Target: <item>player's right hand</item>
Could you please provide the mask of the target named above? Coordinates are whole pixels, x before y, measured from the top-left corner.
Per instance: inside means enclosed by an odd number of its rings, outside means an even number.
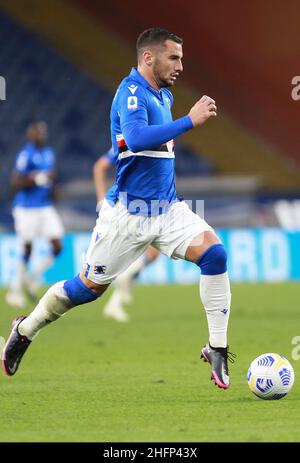
[[[209,118],[212,116],[216,116],[217,114],[217,108],[214,100],[208,96],[206,95],[205,95],[201,97],[191,109],[188,115],[191,119],[194,126],[201,125]]]
[[[48,173],[44,172],[39,172],[35,174],[33,178],[34,178],[35,184],[38,186],[49,186],[52,182],[49,177]]]

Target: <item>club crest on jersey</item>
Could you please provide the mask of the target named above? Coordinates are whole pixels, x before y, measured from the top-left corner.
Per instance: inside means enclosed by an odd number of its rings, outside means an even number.
[[[128,99],[127,106],[129,110],[133,110],[137,109],[138,105],[138,98],[135,96],[132,96],[128,97]]]
[[[171,107],[171,102],[169,97],[166,97],[166,101],[169,107]]]

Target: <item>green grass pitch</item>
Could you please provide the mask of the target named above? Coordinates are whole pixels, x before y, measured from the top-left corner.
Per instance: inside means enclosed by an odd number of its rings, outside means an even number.
[[[291,360],[292,338],[300,335],[299,313],[300,285],[291,284],[264,284],[232,285],[233,300],[229,336],[230,349],[237,354],[236,362],[231,367],[232,388],[226,391],[218,389],[210,380],[210,367],[199,360],[199,350],[207,340],[207,327],[205,313],[200,305],[197,286],[170,286],[154,287],[140,286],[135,289],[134,304],[128,309],[132,320],[126,325],[103,319],[101,311],[108,294],[102,300],[72,310],[60,320],[45,328],[34,341],[25,356],[16,376],[8,378],[1,371],[0,388],[0,441],[103,441],[107,442],[124,441],[169,441],[174,442],[235,441],[299,441],[300,361]],[[249,390],[246,381],[247,368],[256,355],[271,351],[282,354],[292,362],[295,370],[295,384],[289,395],[280,401],[264,401],[255,397]],[[1,307],[0,336],[7,337],[12,319],[22,313],[5,305],[4,290],[0,291]]]

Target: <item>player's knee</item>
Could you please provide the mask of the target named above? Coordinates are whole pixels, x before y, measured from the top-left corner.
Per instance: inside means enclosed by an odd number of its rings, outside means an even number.
[[[197,264],[200,268],[203,275],[216,275],[224,273],[227,271],[227,254],[223,244],[215,244],[208,248],[200,258],[197,262]]]
[[[64,288],[66,292],[68,297],[74,306],[91,302],[95,300],[101,296],[94,291],[93,291],[85,285],[78,275],[76,277],[70,280],[65,281]]]
[[[32,243],[28,242],[27,241],[24,245],[23,254],[22,258],[24,263],[27,264],[31,256],[32,250]]]

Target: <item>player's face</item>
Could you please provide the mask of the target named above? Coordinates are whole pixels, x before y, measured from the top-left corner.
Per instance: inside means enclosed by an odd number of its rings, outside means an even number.
[[[175,42],[171,40],[166,40],[165,45],[157,49],[153,54],[153,63],[152,68],[153,76],[155,80],[159,87],[169,87],[174,85],[177,78],[183,70],[182,60],[183,54],[182,49],[182,45]]]
[[[46,143],[47,137],[47,125],[44,123],[39,123],[37,127],[37,141],[42,145],[44,145]]]
[[[44,122],[40,122],[29,127],[28,133],[28,137],[34,144],[38,146],[42,146],[45,145],[47,138],[47,126]]]

